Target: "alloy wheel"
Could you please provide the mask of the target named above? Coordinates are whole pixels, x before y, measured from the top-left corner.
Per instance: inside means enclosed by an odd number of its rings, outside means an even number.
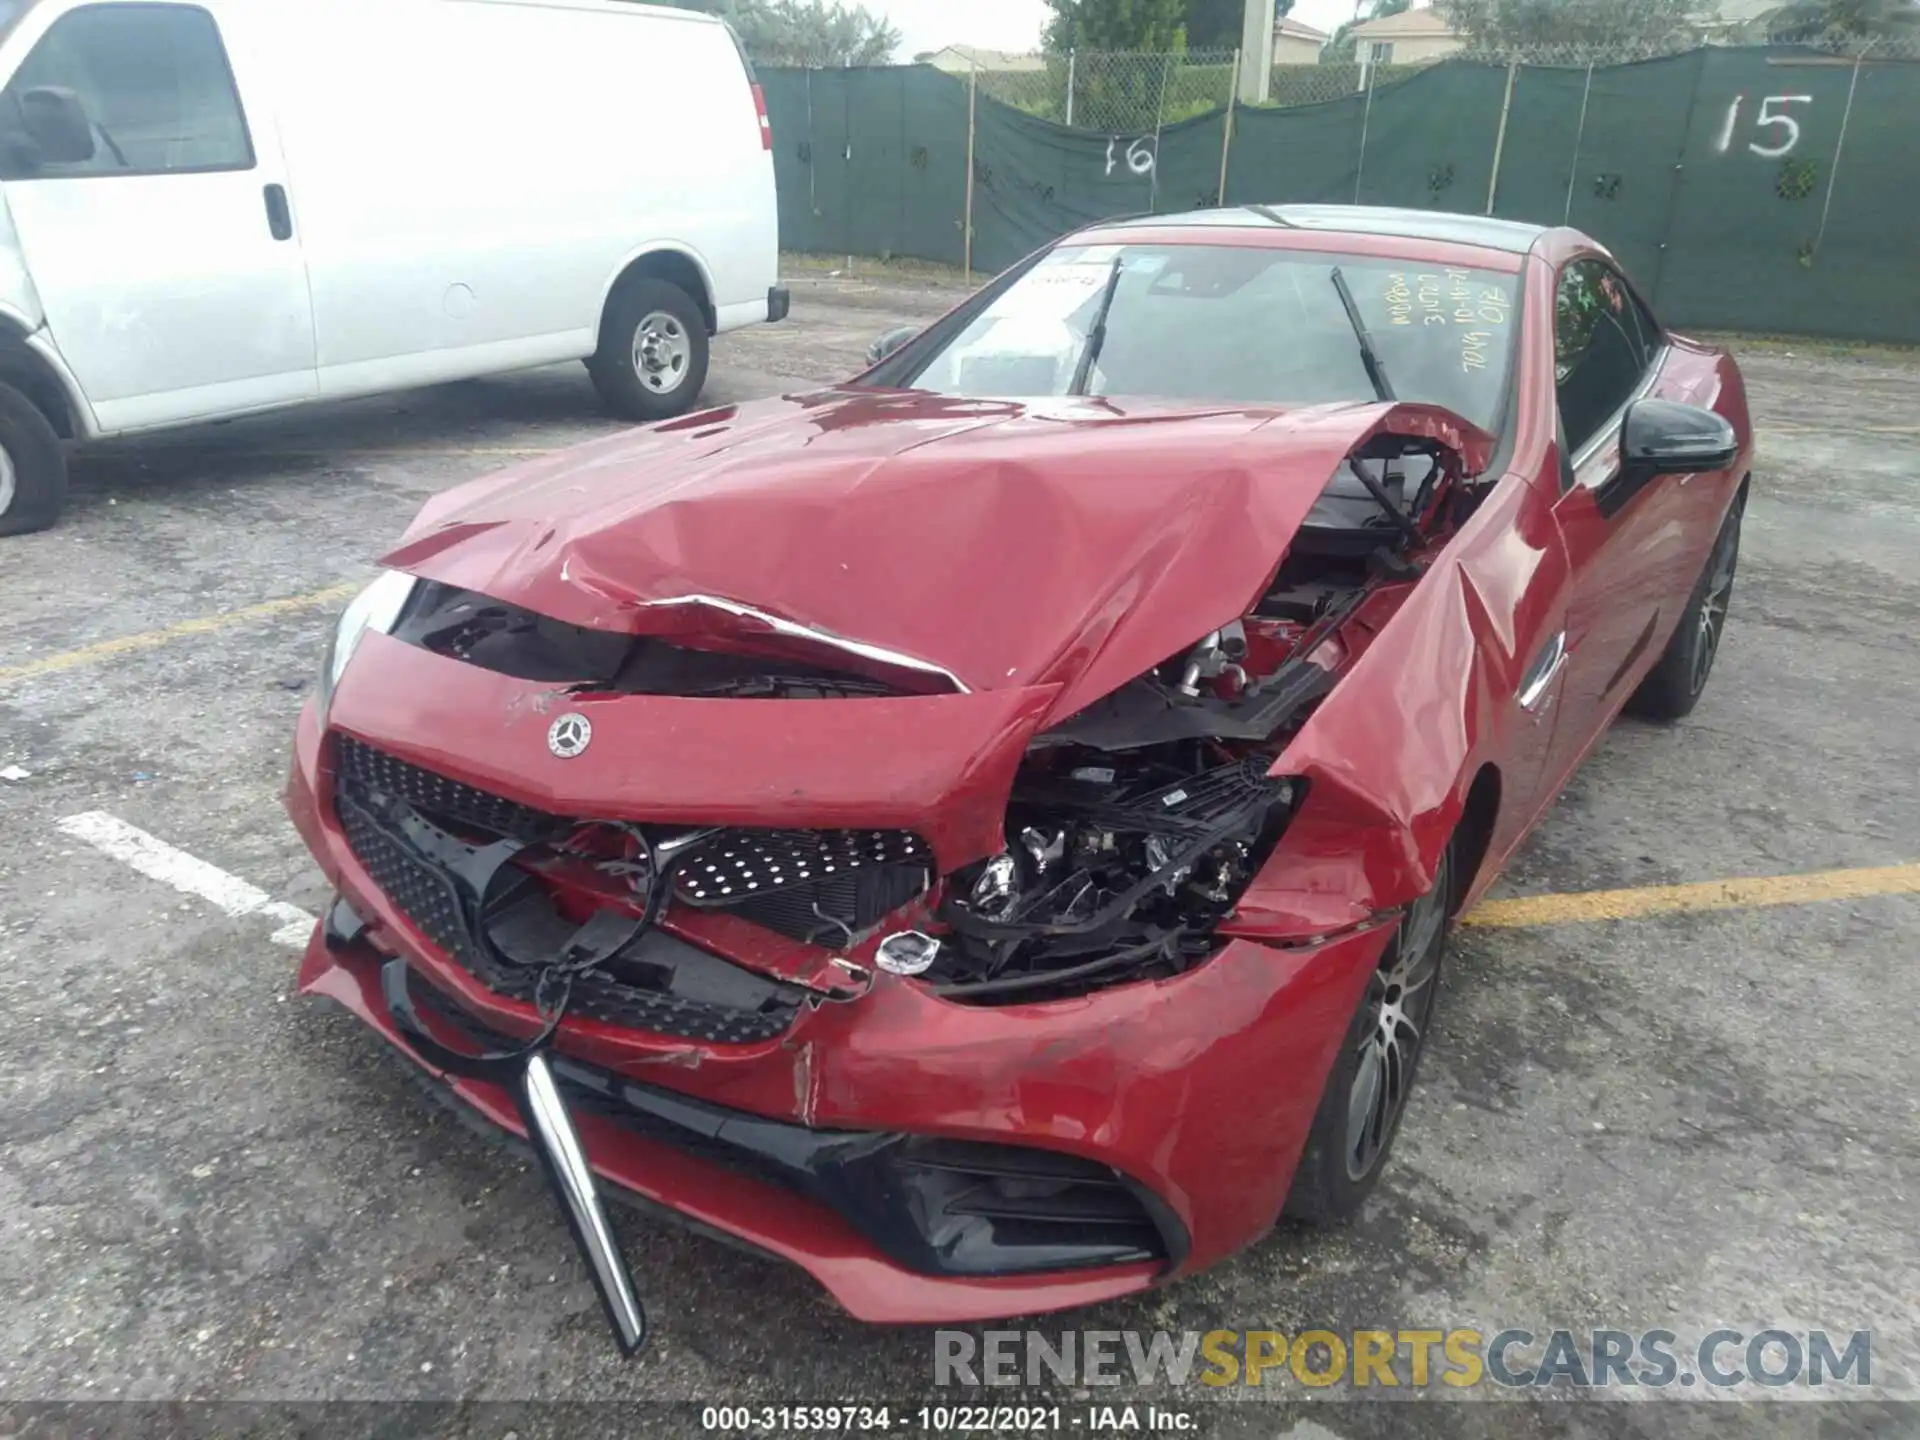
[[[1705,685],[1715,659],[1729,609],[1737,556],[1736,541],[1737,530],[1731,520],[1716,542],[1709,577],[1698,615],[1697,631],[1689,677],[1692,693],[1697,695]]]
[[[18,486],[14,464],[11,456],[4,446],[0,446],[0,516],[4,516],[11,507],[16,497]]]
[[[1368,985],[1357,1063],[1349,1095],[1345,1161],[1348,1177],[1358,1182],[1377,1166],[1410,1095],[1415,1067],[1433,1005],[1451,886],[1451,856],[1444,853],[1431,890],[1411,905]]]

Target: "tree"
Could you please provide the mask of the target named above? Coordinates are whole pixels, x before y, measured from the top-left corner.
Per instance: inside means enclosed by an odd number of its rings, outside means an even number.
[[[1920,39],[1920,6],[1909,0],[1800,0],[1775,13],[1766,24],[1769,40],[1797,42],[1828,37],[1850,39]]]
[[[1045,30],[1045,46],[1050,52],[1083,51],[1177,53],[1186,50],[1184,23],[1187,0],[1046,0],[1053,15]]]
[[[1464,37],[1471,52],[1520,56],[1543,52],[1563,61],[1624,59],[1671,49],[1691,41],[1697,23],[1711,13],[1713,0],[1438,0],[1438,7],[1454,29]]]
[[[1376,0],[1373,4],[1365,6],[1365,15],[1360,13],[1361,6],[1357,4],[1355,19],[1340,25],[1322,48],[1320,57],[1321,63],[1352,63],[1355,58],[1356,43],[1352,32],[1356,25],[1365,21],[1403,13],[1411,7],[1410,0]]]
[[[730,23],[750,57],[760,65],[829,68],[888,64],[901,39],[899,30],[861,5],[846,5],[830,0],[682,0],[681,7],[716,15]]]
[[[1240,47],[1243,39],[1244,0],[1187,0],[1184,12],[1184,26],[1187,46],[1194,50],[1230,50]],[[1275,0],[1275,23],[1290,13],[1296,0]]]

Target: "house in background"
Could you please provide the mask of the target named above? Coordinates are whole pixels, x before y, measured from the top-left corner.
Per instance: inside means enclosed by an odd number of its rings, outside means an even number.
[[[1275,65],[1286,64],[1318,64],[1321,50],[1328,42],[1330,36],[1290,17],[1281,17],[1274,29],[1272,61]]]
[[[1464,47],[1464,40],[1437,10],[1429,7],[1410,9],[1398,14],[1376,18],[1358,24],[1349,32],[1355,44],[1354,59],[1366,65],[1417,64],[1437,60],[1458,52]]]
[[[962,45],[949,45],[938,50],[914,55],[915,63],[926,64],[950,73],[964,75],[973,70],[996,72],[1037,72],[1046,69],[1046,60],[1041,54],[1004,52]]]

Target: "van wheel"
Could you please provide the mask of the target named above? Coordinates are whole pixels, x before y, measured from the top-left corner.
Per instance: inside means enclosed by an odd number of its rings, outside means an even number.
[[[42,412],[18,390],[0,383],[0,536],[26,533],[52,526],[63,508],[67,490],[67,467],[59,438]]]
[[[698,304],[677,285],[655,278],[642,278],[621,286],[612,299],[602,326],[600,348],[586,365],[602,398],[616,414],[641,423],[666,419],[690,409],[703,386],[708,366],[709,344],[704,316]]]

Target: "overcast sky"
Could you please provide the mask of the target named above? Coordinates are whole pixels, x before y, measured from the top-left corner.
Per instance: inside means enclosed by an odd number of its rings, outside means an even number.
[[[969,0],[961,5],[949,0],[865,0],[868,9],[885,14],[904,36],[895,59],[907,63],[914,55],[952,44],[967,44],[982,48],[1021,52],[1038,48],[1040,32],[1049,14],[1042,0]],[[1328,33],[1353,16],[1353,0],[1298,0],[1291,14],[1295,19]]]

